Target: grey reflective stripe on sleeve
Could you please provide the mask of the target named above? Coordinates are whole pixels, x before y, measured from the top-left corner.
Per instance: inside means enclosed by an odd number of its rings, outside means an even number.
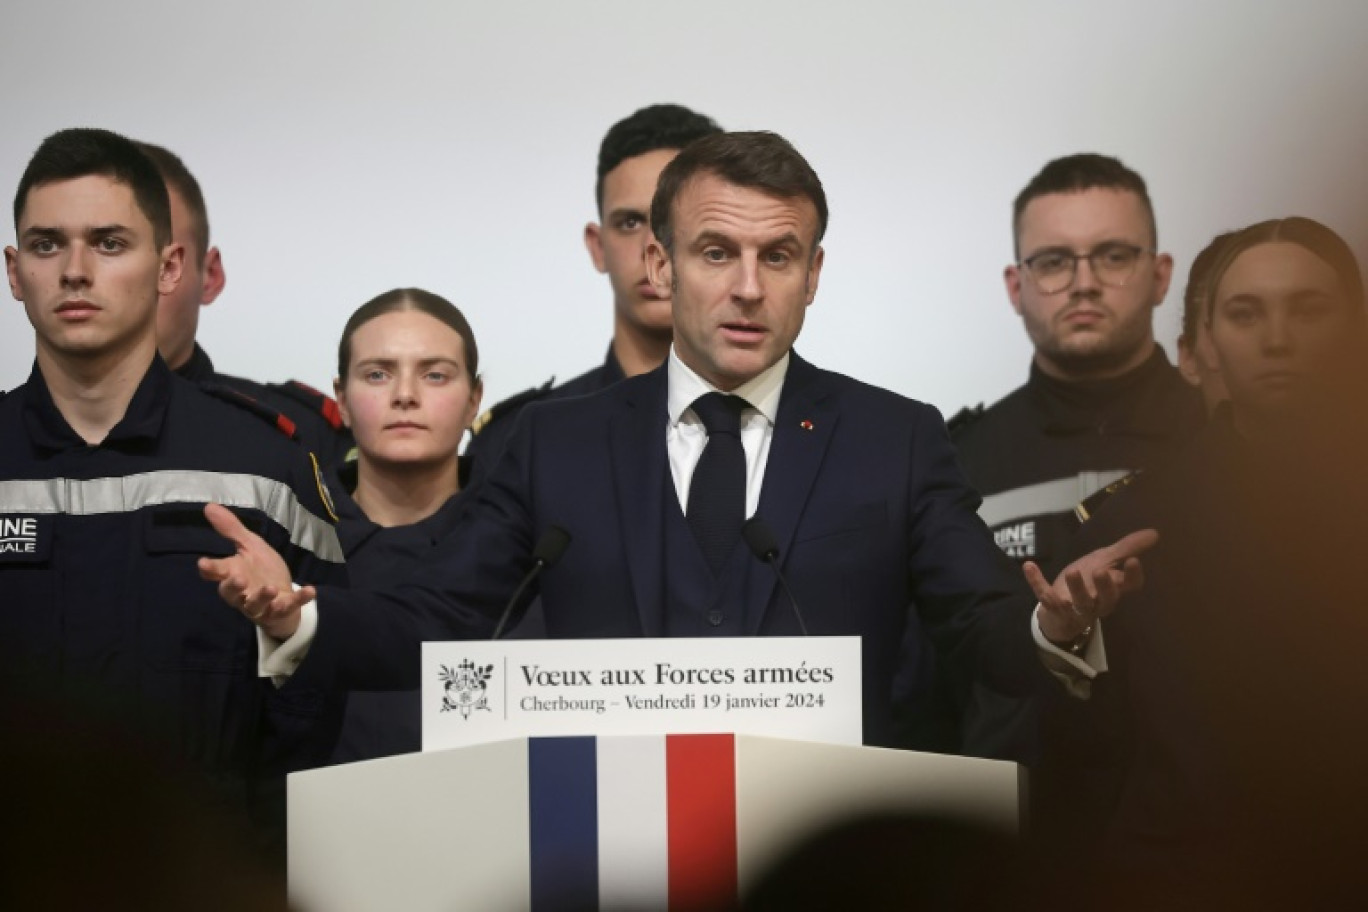
[[[1010,521],[1029,517],[1069,512],[1080,502],[1097,491],[1130,474],[1130,470],[1089,471],[1066,477],[1010,490],[984,497],[978,514],[988,527],[993,528]]]
[[[324,560],[341,563],[345,557],[332,525],[304,508],[286,483],[254,475],[184,470],[165,470],[126,476],[80,480],[74,479],[0,480],[0,513],[88,515],[137,511],[142,508],[178,503],[219,503],[226,506],[260,510],[288,531],[292,543]]]

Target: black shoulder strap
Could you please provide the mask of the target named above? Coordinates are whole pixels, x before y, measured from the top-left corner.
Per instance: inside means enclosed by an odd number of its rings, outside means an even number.
[[[983,415],[986,409],[982,402],[977,405],[965,407],[948,419],[946,425],[949,432],[955,433],[970,425]]]
[[[281,383],[271,383],[266,385],[268,389],[303,405],[324,419],[333,430],[340,431],[344,425],[338,404],[332,397],[300,381],[290,380]]]
[[[544,397],[552,390],[554,382],[554,376],[540,386],[531,388],[508,398],[494,405],[476,418],[471,427],[472,434],[477,435],[489,425],[501,417],[515,412],[525,405]]]
[[[198,387],[208,395],[238,407],[266,421],[291,440],[298,440],[296,424],[285,415],[250,395],[226,385],[211,380],[199,383]]]

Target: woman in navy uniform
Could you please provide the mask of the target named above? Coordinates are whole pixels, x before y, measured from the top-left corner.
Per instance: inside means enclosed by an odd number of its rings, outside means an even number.
[[[352,587],[385,589],[409,575],[435,542],[450,531],[464,505],[459,444],[479,410],[483,385],[478,376],[478,350],[470,326],[459,310],[445,299],[420,289],[393,289],[364,304],[350,318],[341,337],[335,393],[345,421],[356,437],[357,459],[335,469],[330,483],[339,517],[338,532],[346,557]],[[420,750],[419,694],[413,691],[368,692],[349,692],[342,728],[332,762],[346,762]]]

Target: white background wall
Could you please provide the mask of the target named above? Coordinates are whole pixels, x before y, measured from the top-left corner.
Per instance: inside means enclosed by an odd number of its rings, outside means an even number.
[[[201,179],[230,277],[226,292],[205,314],[199,335],[221,369],[261,379],[300,378],[321,387],[331,382],[338,334],[349,312],[376,293],[401,284],[427,287],[460,304],[476,327],[491,402],[554,374],[564,379],[599,362],[612,329],[607,282],[591,269],[579,236],[592,217],[596,147],[609,124],[644,104],[674,100],[708,113],[730,128],[771,128],[792,139],[824,178],[832,208],[826,271],[798,349],[815,362],[951,409],[1002,395],[1025,376],[1030,348],[1001,288],[1001,268],[1011,258],[1010,199],[1047,159],[1085,149],[1116,154],[1148,178],[1158,213],[1161,245],[1175,254],[1183,278],[1192,255],[1215,233],[1278,214],[1310,214],[1342,230],[1360,252],[1368,239],[1368,5],[1357,0],[1209,0],[882,2],[791,0],[388,2],[6,2],[0,14],[0,187],[7,201],[31,152],[47,133],[72,125],[102,126],[172,147]],[[0,390],[23,382],[34,346],[20,304],[0,306]],[[1177,280],[1156,325],[1171,352],[1183,283]],[[0,238],[14,242],[8,217]]]

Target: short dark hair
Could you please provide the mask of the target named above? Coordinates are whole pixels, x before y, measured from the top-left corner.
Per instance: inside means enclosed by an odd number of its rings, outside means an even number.
[[[699,175],[710,174],[736,186],[758,190],[783,199],[805,198],[813,203],[819,219],[813,244],[814,253],[825,234],[828,221],[827,201],[820,179],[807,161],[786,139],[771,131],[721,133],[700,139],[683,150],[662,172],[651,206],[651,225],[656,237],[669,255],[673,255],[672,208],[679,194],[688,182]]]
[[[1188,279],[1183,298],[1182,327],[1180,338],[1190,344],[1195,342],[1199,323],[1204,317],[1207,307],[1206,303],[1213,290],[1211,279],[1212,272],[1224,248],[1239,232],[1231,231],[1217,236],[1200,251],[1194,259],[1189,270]]]
[[[602,216],[604,179],[626,159],[662,149],[680,150],[697,139],[722,132],[721,127],[710,118],[678,104],[657,104],[642,108],[612,126],[604,136],[599,150],[595,193],[598,211]]]
[[[462,338],[466,369],[472,384],[479,382],[478,366],[479,354],[473,331],[461,310],[443,297],[419,288],[399,288],[382,293],[359,307],[348,320],[343,330],[338,351],[338,379],[346,381],[351,355],[351,344],[354,333],[363,325],[384,314],[401,311],[416,311],[429,315],[453,329]]]
[[[73,128],[60,131],[47,137],[34,153],[21,177],[14,201],[13,210],[16,233],[30,190],[50,183],[90,176],[103,176],[130,186],[137,206],[152,224],[154,241],[160,248],[171,241],[170,205],[166,186],[156,167],[132,140],[108,130],[92,128]]]
[[[1302,247],[1329,265],[1338,276],[1355,315],[1363,320],[1364,287],[1359,265],[1350,247],[1338,234],[1327,226],[1310,218],[1293,216],[1256,223],[1227,236],[1216,252],[1207,281],[1207,290],[1203,303],[1203,319],[1210,323],[1216,290],[1225,274],[1240,255],[1251,248],[1265,243],[1278,242],[1292,243]]]
[[[191,218],[190,230],[194,243],[194,254],[202,264],[208,251],[210,234],[206,203],[199,183],[178,155],[161,146],[141,141],[134,141],[138,148],[153,162],[169,189],[175,191],[185,203]]]
[[[1152,244],[1157,247],[1157,227],[1153,208],[1144,179],[1115,157],[1094,153],[1079,153],[1049,161],[1016,197],[1013,206],[1013,241],[1015,256],[1020,257],[1019,238],[1021,219],[1028,204],[1038,198],[1048,195],[1080,192],[1092,189],[1107,189],[1134,193],[1141,201],[1148,217]]]

